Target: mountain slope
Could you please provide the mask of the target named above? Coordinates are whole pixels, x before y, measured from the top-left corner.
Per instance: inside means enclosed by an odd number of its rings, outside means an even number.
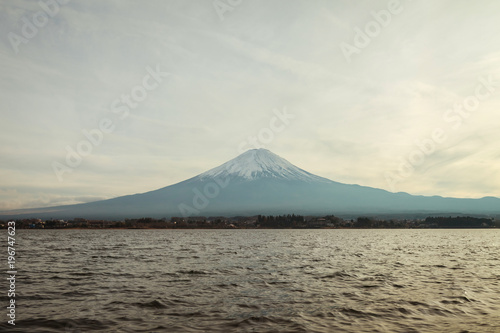
[[[10,217],[72,218],[77,217],[116,219],[138,217],[161,217],[203,215],[208,216],[223,215],[227,216],[265,214],[335,214],[340,215],[423,213],[500,214],[500,199],[494,198],[472,199],[414,196],[404,193],[392,193],[380,189],[339,183],[308,173],[269,151],[264,149],[249,151],[222,165],[185,181],[150,192],[83,204],[36,209],[13,212],[4,212],[3,218]]]
[[[316,176],[295,166],[286,160],[271,152],[265,149],[254,149],[246,152],[224,164],[199,175],[195,178],[202,181],[207,179],[220,178],[239,178],[247,180],[256,180],[262,178],[271,178],[287,180],[298,180],[308,182],[331,182],[330,180]]]

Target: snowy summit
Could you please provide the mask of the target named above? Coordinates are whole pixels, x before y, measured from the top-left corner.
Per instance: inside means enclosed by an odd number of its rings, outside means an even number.
[[[454,211],[463,214],[485,214],[496,215],[500,214],[500,198],[467,199],[415,196],[405,193],[392,193],[384,190],[356,185],[343,184],[314,175],[293,165],[286,160],[265,149],[257,149],[248,151],[220,166],[187,180],[149,192],[82,204],[30,209],[19,211],[0,212],[0,219],[5,220],[20,218],[47,218],[70,219],[76,216],[91,219],[117,219],[150,217],[229,216],[282,215],[290,214],[315,215],[343,214],[349,216],[356,214],[370,215],[375,214],[407,214],[412,217],[416,214],[449,214]]]
[[[246,152],[220,166],[203,173],[197,177],[201,180],[205,180],[208,178],[242,178],[246,180],[254,180],[262,178],[275,178],[289,180],[298,180],[310,182],[331,182],[330,180],[316,176],[295,166],[286,160],[266,149],[254,149]]]

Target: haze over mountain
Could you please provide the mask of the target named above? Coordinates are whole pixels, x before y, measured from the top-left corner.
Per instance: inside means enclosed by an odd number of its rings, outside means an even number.
[[[115,219],[139,217],[206,216],[227,216],[269,214],[308,214],[312,215],[329,214],[343,215],[384,214],[445,213],[468,214],[500,214],[500,199],[491,197],[479,199],[467,199],[415,196],[405,193],[392,193],[384,190],[356,185],[343,184],[314,175],[295,166],[286,160],[265,149],[255,149],[248,151],[220,166],[185,181],[153,191],[83,204],[3,212],[1,217],[76,218],[74,217]]]

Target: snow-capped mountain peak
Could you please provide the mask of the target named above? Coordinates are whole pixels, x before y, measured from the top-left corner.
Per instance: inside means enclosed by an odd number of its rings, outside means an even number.
[[[234,178],[242,178],[248,180],[253,180],[261,178],[278,178],[282,179],[321,182],[329,181],[327,179],[313,175],[295,166],[286,160],[266,149],[254,149],[249,150],[235,158],[225,163],[198,176],[202,180],[209,178],[229,177]]]

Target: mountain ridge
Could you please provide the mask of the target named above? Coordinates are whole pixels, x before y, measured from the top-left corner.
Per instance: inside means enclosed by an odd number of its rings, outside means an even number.
[[[241,178],[248,180],[254,180],[260,178],[279,178],[291,180],[318,181],[334,182],[332,180],[317,176],[297,167],[291,163],[277,155],[266,149],[261,148],[249,150],[245,152],[233,159],[219,166],[209,170],[195,177],[201,180],[220,177]]]
[[[450,198],[438,196],[416,196],[404,192],[394,193],[385,190],[359,185],[343,184],[309,173],[266,149],[255,149],[247,151],[233,159],[187,180],[151,191],[104,200],[81,204],[0,212],[0,218],[22,218],[27,217],[50,218],[73,218],[78,217],[115,219],[140,217],[205,216],[229,216],[267,214],[284,214],[293,213],[307,215],[332,214],[355,214],[359,215],[374,214],[435,213],[454,212],[464,214],[500,214],[500,199],[493,197],[474,199]]]

